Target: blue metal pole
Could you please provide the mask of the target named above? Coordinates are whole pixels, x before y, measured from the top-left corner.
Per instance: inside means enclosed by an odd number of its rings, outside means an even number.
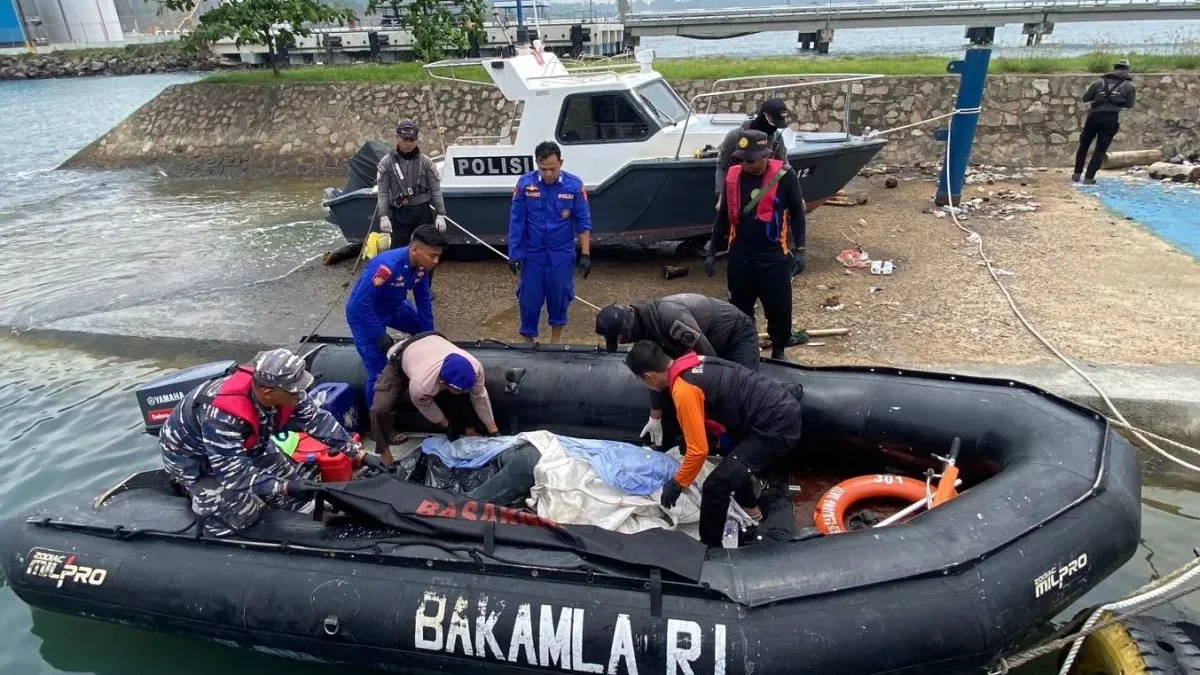
[[[979,113],[961,113],[951,118],[949,138],[949,186],[944,164],[946,157],[942,157],[943,167],[939,174],[939,184],[935,201],[937,205],[959,204],[965,179],[965,173],[970,159]],[[961,75],[960,84],[956,102],[956,109],[969,109],[981,107],[991,52],[990,48],[972,46],[967,49],[964,60],[950,62],[947,69],[949,73]],[[945,130],[938,130],[938,140],[947,140]]]
[[[516,0],[516,15],[517,23],[518,27],[524,27],[523,19],[522,4],[521,0]]]

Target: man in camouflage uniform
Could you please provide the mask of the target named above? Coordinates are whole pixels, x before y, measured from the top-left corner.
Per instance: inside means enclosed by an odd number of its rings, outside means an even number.
[[[383,471],[381,459],[365,452],[359,443],[326,411],[318,408],[305,393],[314,380],[302,358],[285,349],[261,352],[251,364],[241,366],[234,374],[202,384],[183,398],[174,408],[159,434],[165,471],[191,496],[192,508],[209,534],[221,536],[246,529],[257,521],[264,507],[299,511],[316,495],[316,470],[300,465],[280,452],[270,440],[273,435],[283,430],[300,430],[354,459],[362,458],[364,465]]]

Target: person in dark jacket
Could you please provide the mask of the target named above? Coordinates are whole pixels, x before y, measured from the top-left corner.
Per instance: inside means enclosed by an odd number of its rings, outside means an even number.
[[[652,390],[668,392],[678,413],[686,445],[684,459],[676,475],[663,486],[659,501],[665,509],[673,508],[679,497],[697,478],[709,454],[709,433],[715,436],[725,456],[704,482],[701,492],[700,540],[710,546],[720,546],[731,496],[756,520],[762,519],[753,487],[752,476],[788,455],[799,443],[801,436],[801,406],[796,396],[770,377],[723,359],[689,353],[673,360],[655,343],[644,340],[635,344],[625,359],[627,367]]]
[[[771,158],[770,139],[760,130],[742,130],[739,134],[733,158],[740,162],[728,169],[704,266],[708,277],[715,276],[715,254],[728,249],[727,286],[732,304],[753,319],[756,301],[761,300],[772,344],[771,358],[786,359],[785,348],[799,343],[792,337],[792,279],[803,271],[805,264],[805,205],[799,181],[794,171],[785,161]]]
[[[407,246],[415,229],[422,224],[434,224],[439,234],[446,231],[446,211],[440,184],[440,176],[433,162],[420,151],[417,142],[419,130],[412,120],[402,120],[396,127],[398,139],[396,148],[381,159],[377,167],[377,203],[376,214],[379,219],[381,232],[392,233],[392,246],[396,248]]]
[[[755,117],[743,123],[740,128],[731,130],[723,140],[719,147],[715,175],[715,193],[718,199],[723,190],[728,169],[733,160],[733,154],[736,150],[740,131],[753,129],[765,133],[771,140],[771,155],[773,159],[788,162],[787,147],[783,140],[781,130],[787,126],[788,111],[786,105],[781,99],[773,98],[764,101]]]
[[[1122,110],[1132,109],[1135,101],[1135,88],[1130,75],[1130,64],[1126,59],[1114,64],[1112,70],[1091,84],[1080,99],[1085,103],[1090,103],[1091,107],[1081,131],[1072,180],[1076,182],[1080,180],[1091,144],[1095,139],[1095,148],[1082,180],[1086,184],[1095,184],[1095,176],[1101,165],[1108,148],[1119,129],[1119,115]]]
[[[693,293],[666,296],[660,299],[636,301],[629,305],[610,304],[600,311],[596,320],[596,333],[605,337],[608,351],[615,351],[619,343],[631,343],[648,339],[659,345],[669,357],[676,358],[693,351],[700,355],[721,357],[756,371],[761,357],[756,326],[751,318],[728,302]],[[664,438],[663,411],[670,398],[663,392],[652,390],[650,416],[640,435],[649,437],[653,446],[661,446]]]

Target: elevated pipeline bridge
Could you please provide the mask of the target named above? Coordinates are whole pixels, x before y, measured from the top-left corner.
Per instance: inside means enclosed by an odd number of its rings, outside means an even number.
[[[720,39],[768,31],[796,30],[799,34],[800,47],[826,52],[836,29],[891,27],[895,28],[954,25],[965,26],[973,42],[989,42],[996,27],[1009,24],[1021,24],[1030,44],[1038,44],[1043,36],[1052,33],[1055,24],[1070,22],[1160,20],[1200,20],[1200,0],[923,0],[868,2],[841,4],[825,3],[814,0],[811,4],[715,10],[627,13],[623,18],[627,41],[635,43],[642,37],[671,35],[700,39]]]

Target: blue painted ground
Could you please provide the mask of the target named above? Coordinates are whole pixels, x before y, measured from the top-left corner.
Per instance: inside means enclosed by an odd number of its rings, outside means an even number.
[[[1079,186],[1080,191],[1098,196],[1106,209],[1123,217],[1131,218],[1182,251],[1200,259],[1200,187],[1188,184],[1164,183],[1152,180],[1126,180],[1114,177],[1099,176],[1097,186]]]

